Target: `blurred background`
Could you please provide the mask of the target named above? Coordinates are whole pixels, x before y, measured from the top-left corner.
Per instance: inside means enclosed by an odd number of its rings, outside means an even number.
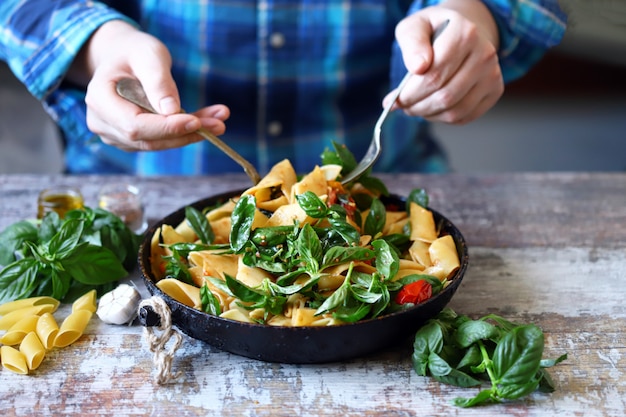
[[[569,26],[562,44],[553,50],[524,78],[508,85],[504,95],[497,105],[479,120],[463,126],[434,125],[435,134],[447,150],[453,169],[463,173],[519,171],[626,171],[626,1],[610,0],[561,0],[561,5],[569,13]],[[38,103],[14,77],[4,63],[0,63],[0,173],[58,173],[63,171],[62,144],[55,126]]]

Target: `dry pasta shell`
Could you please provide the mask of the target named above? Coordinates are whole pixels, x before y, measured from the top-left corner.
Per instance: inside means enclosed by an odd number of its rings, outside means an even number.
[[[46,350],[38,337],[35,332],[29,332],[24,338],[19,346],[19,350],[24,356],[29,370],[33,370],[37,369],[43,360],[45,356]]]
[[[54,341],[59,330],[59,328],[55,318],[49,313],[44,313],[38,320],[36,328],[36,332],[39,338],[46,349],[51,349],[54,345]]]
[[[33,297],[7,302],[1,305],[0,306],[0,316],[3,316],[11,312],[19,309],[47,304],[53,305],[55,307],[51,312],[56,311],[60,303],[59,301],[52,297],[46,296],[40,296],[36,297]]]
[[[2,366],[8,370],[16,373],[25,375],[29,372],[25,356],[18,350],[10,346],[2,346],[0,349],[0,357],[2,361]]]
[[[24,338],[28,333],[36,331],[36,327],[40,316],[33,314],[21,319],[7,330],[0,340],[0,343],[11,346],[20,344]]]
[[[41,315],[47,313],[49,314],[57,310],[58,305],[48,304],[42,304],[40,305],[32,306],[18,309],[10,312],[0,318],[0,330],[7,330],[20,320],[25,317],[35,314],[36,315]]]
[[[95,289],[93,289],[84,294],[74,301],[72,305],[72,312],[79,310],[86,310],[94,314],[97,309],[97,293]]]
[[[58,347],[65,347],[73,343],[82,336],[91,318],[93,313],[87,310],[78,310],[72,312],[62,323],[54,339],[53,346]]]

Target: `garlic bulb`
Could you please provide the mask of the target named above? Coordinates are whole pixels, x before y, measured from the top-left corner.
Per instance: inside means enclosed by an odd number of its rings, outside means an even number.
[[[125,284],[120,284],[118,287],[102,296],[99,301],[96,313],[103,322],[110,324],[125,324],[130,322],[136,317],[138,306],[141,300],[141,296],[135,287]]]

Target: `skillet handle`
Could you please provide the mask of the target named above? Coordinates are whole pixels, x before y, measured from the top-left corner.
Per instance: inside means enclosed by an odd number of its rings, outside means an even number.
[[[139,308],[138,316],[139,322],[143,327],[161,327],[161,317],[154,309],[151,305],[144,305]]]

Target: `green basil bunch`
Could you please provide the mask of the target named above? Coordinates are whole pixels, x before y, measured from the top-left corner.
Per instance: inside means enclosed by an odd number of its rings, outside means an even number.
[[[532,324],[516,324],[494,314],[487,315],[477,320],[473,320],[464,315],[457,315],[452,309],[446,308],[434,318],[429,320],[415,335],[412,359],[414,370],[419,376],[430,376],[438,381],[460,387],[469,387],[480,386],[486,381],[491,382],[491,388],[482,390],[474,398],[458,398],[453,401],[456,406],[470,407],[482,404],[518,399],[538,390],[545,392],[554,392],[555,386],[546,369],[559,363],[567,358],[567,353],[555,359],[542,359],[544,344],[544,335],[540,328]]]
[[[84,209],[69,211],[62,220],[56,212],[49,212],[40,222],[22,221],[13,224],[0,233],[0,304],[8,301],[35,296],[51,296],[59,300],[71,299],[93,288],[103,291],[109,290],[134,267],[141,236],[133,233],[120,218],[103,209],[85,207]]]

